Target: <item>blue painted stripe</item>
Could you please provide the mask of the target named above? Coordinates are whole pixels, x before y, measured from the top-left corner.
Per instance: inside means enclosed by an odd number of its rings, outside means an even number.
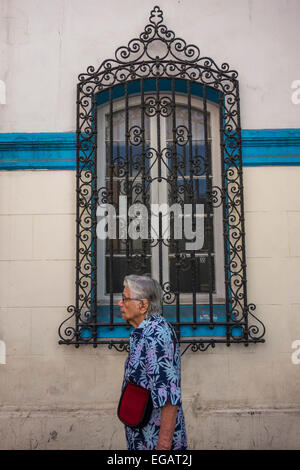
[[[175,79],[175,92],[180,93],[187,94],[187,81],[182,79]],[[128,82],[128,95],[136,94],[140,94],[140,80]],[[159,87],[161,92],[172,92],[172,83],[171,79],[160,79]],[[156,79],[144,79],[144,89],[145,93],[150,92],[156,92]],[[125,96],[125,88],[124,84],[118,84],[113,89],[113,99],[121,98]],[[207,100],[213,102],[218,103],[218,91],[210,87],[207,87],[206,94]],[[109,94],[108,90],[104,90],[97,94],[97,106],[107,103],[109,100]],[[203,86],[198,83],[191,83],[191,94],[194,96],[203,97]]]
[[[242,144],[243,166],[280,166],[300,165],[300,129],[270,129],[248,130],[241,130]]]
[[[64,133],[0,133],[0,170],[29,170],[34,169],[65,170],[76,170],[76,132]],[[260,130],[242,130],[242,142],[243,166],[296,166],[300,165],[300,129],[262,129]]]
[[[32,169],[67,170],[76,170],[76,132],[70,133],[0,133],[0,170],[28,170]]]
[[[222,337],[226,336],[226,327],[222,325],[217,325],[218,322],[226,322],[226,305],[214,305],[214,321],[216,324],[212,329],[207,325],[201,325],[201,322],[209,322],[209,305],[196,305],[196,319],[200,324],[194,330],[192,326],[184,325],[180,327],[180,331],[181,337]],[[117,323],[124,323],[124,326],[116,326],[112,328],[108,326],[102,326],[97,328],[97,336],[102,339],[105,338],[127,338],[133,329],[133,327],[128,328],[127,324],[121,317],[119,306],[114,306],[114,321]],[[105,323],[109,323],[110,306],[97,306],[97,316],[98,322]],[[186,306],[181,306],[180,312],[181,316],[181,322],[193,322],[193,308],[191,304]],[[164,306],[164,316],[170,321],[176,321],[176,306]],[[83,338],[90,338],[92,334],[91,328],[84,328],[80,331]],[[242,332],[240,326],[232,329],[232,335],[235,337],[241,336]]]

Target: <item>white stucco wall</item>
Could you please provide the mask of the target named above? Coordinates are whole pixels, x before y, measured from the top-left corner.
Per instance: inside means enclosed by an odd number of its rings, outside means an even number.
[[[0,364],[0,448],[37,449],[126,449],[123,425],[117,420],[116,411],[126,354],[102,348],[58,346],[58,326],[68,315],[66,308],[75,300],[75,171],[41,171],[1,171],[0,178],[0,338],[6,344],[6,364]],[[255,313],[266,325],[266,343],[244,347],[219,345],[202,353],[186,352],[182,359],[182,387],[189,445],[191,449],[217,448],[264,449],[297,449],[300,445],[299,411],[300,364],[292,364],[292,342],[300,338],[300,296],[298,282],[300,270],[300,206],[299,191],[300,167],[246,167],[244,171],[248,301],[257,305]],[[0,132],[75,132],[75,89],[79,73],[113,55],[116,48],[141,32],[148,19],[150,10],[157,2],[142,1],[111,1],[109,10],[104,1],[89,0],[83,4],[77,0],[35,1],[1,1],[0,31],[2,62],[1,79],[5,80],[7,91],[6,105],[1,107]],[[298,79],[296,36],[300,5],[298,1],[271,0],[231,1],[162,0],[158,3],[164,11],[165,23],[186,41],[200,46],[203,54],[214,58],[217,64],[226,62],[239,71],[243,128],[299,128],[299,108],[291,102],[291,81]]]
[[[6,344],[6,365],[0,365],[1,392],[0,411],[0,448],[125,448],[123,425],[115,418],[126,354],[108,350],[104,345],[95,349],[88,347],[59,346],[57,330],[60,323],[68,316],[66,307],[75,301],[75,173],[71,171],[21,171],[0,173],[1,261],[0,295],[1,301],[0,337]],[[244,168],[247,261],[248,265],[248,300],[257,304],[256,313],[266,326],[266,343],[248,346],[233,345],[229,348],[219,345],[202,353],[186,352],[182,359],[182,390],[190,448],[300,448],[299,411],[300,365],[292,364],[292,342],[300,337],[300,299],[298,285],[299,273],[300,203],[296,189],[300,174],[300,168]]]
[[[159,2],[146,0],[111,0],[108,8],[105,0],[86,0],[84,6],[80,0],[0,0],[1,14],[0,32],[1,52],[1,79],[7,83],[7,104],[3,110],[0,125],[0,132],[69,132],[75,130],[76,86],[78,75],[84,72],[91,65],[98,67],[106,58],[113,58],[117,47],[127,45],[128,41],[141,33],[148,21],[150,10],[158,3],[164,12],[164,23],[180,37],[200,47],[202,55],[212,57],[219,66],[226,61],[231,67],[239,72],[241,99],[241,115],[242,127],[247,129],[272,128],[293,128],[298,126],[299,110],[291,101],[292,90],[291,85],[294,80],[300,79],[297,50],[300,7],[299,0],[163,0]]]

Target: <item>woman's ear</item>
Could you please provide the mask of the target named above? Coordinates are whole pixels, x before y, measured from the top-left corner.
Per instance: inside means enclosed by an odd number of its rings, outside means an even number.
[[[149,306],[149,302],[148,300],[145,300],[141,301],[142,304],[140,308],[142,313],[145,314],[147,311]]]

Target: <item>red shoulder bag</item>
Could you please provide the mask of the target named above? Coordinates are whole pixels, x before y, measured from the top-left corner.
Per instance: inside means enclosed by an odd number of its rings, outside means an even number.
[[[126,386],[125,386],[120,398],[117,413],[120,420],[127,426],[135,428],[142,428],[148,423],[153,409],[153,405],[151,397],[151,392],[143,387],[127,380]]]

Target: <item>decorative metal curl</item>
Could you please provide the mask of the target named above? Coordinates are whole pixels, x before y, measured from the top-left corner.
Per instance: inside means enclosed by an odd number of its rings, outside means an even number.
[[[173,108],[173,104],[171,98],[167,97],[168,96],[158,98],[150,96],[146,98],[145,103],[145,114],[150,117],[152,117],[156,115],[160,115],[164,117],[167,117],[171,115]]]
[[[198,342],[194,341],[187,345],[187,346],[181,354],[181,356],[189,349],[191,349],[192,352],[202,351],[202,352],[206,351],[209,347],[215,348],[215,344],[217,344],[213,341],[200,341]]]
[[[253,340],[259,341],[260,340],[264,342],[264,340],[262,339],[265,334],[265,327],[261,320],[260,320],[252,313],[256,308],[255,304],[252,303],[247,305],[247,312],[260,324],[258,325],[250,325],[248,329],[249,333],[249,337]],[[262,328],[262,332],[260,334],[260,327]]]
[[[221,82],[222,78],[227,77],[232,80],[236,79],[238,75],[236,71],[230,69],[229,65],[225,62],[219,68],[212,59],[205,57],[201,58],[199,48],[195,45],[186,43],[183,39],[175,37],[175,33],[162,24],[163,18],[163,13],[159,6],[155,6],[151,12],[150,17],[150,24],[146,25],[144,31],[140,34],[139,38],[135,38],[128,42],[128,46],[122,46],[117,49],[115,55],[115,60],[107,60],[102,63],[100,67],[96,70],[93,66],[88,66],[86,74],[79,74],[79,82],[84,82],[92,79],[93,83],[112,85],[114,84],[114,75],[116,67],[121,65],[134,64],[142,65],[144,71],[145,69],[145,60],[154,60],[157,70],[151,72],[155,75],[165,73],[165,69],[164,64],[158,63],[153,59],[152,54],[148,54],[148,48],[155,41],[160,42],[161,47],[166,48],[168,52],[158,56],[164,60],[168,60],[168,66],[175,67],[169,62],[176,61],[181,62],[181,69],[179,75],[182,76],[186,74],[190,64],[193,64],[190,79],[200,78],[199,72],[202,70],[206,71],[206,80],[210,79],[214,76],[214,84],[218,86]],[[138,77],[136,68],[130,68],[131,79]],[[127,69],[123,69],[123,74],[119,79],[120,82],[128,79],[126,72]],[[88,88],[85,94],[92,93],[91,88]],[[158,67],[162,70],[158,73]]]
[[[165,304],[169,304],[173,303],[176,297],[175,293],[171,291],[171,286],[170,282],[167,282],[163,284],[163,302],[167,303]]]
[[[130,143],[135,146],[139,146],[142,143],[143,139],[143,135],[144,133],[140,126],[134,125],[136,126],[131,127],[129,131],[130,139]]]
[[[66,326],[64,332],[62,332],[63,326],[72,318],[76,315],[76,307],[73,305],[69,305],[67,308],[68,313],[72,313],[68,318],[63,321],[59,327],[58,332],[59,336],[61,339],[58,344],[68,343],[72,343],[72,342],[76,336],[76,330],[74,326]]]
[[[129,342],[125,342],[123,341],[119,343],[115,343],[111,341],[108,345],[108,349],[112,349],[113,347],[119,352],[125,352],[123,351],[129,352],[130,350],[130,346]]]
[[[187,144],[188,142],[188,134],[189,132],[186,126],[182,125],[181,125],[176,128],[176,144],[183,146]]]

